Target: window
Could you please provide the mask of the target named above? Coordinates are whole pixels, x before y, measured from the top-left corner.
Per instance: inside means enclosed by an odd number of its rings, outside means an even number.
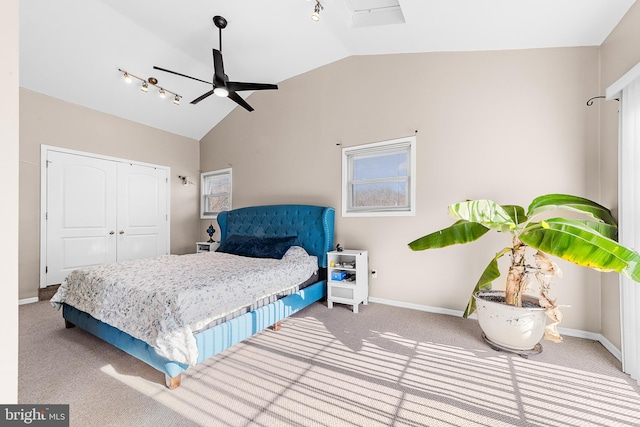
[[[403,216],[415,215],[415,163],[416,137],[398,139],[353,147],[344,148],[342,154],[342,210],[343,216]]]
[[[216,218],[219,212],[230,210],[232,205],[232,168],[202,173],[201,176],[201,219]]]

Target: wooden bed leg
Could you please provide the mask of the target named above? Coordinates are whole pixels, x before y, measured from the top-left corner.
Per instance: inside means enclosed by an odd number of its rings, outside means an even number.
[[[177,388],[181,385],[181,374],[178,374],[178,375],[174,377],[170,377],[169,375],[165,374],[165,378],[167,389],[168,387],[171,391]]]
[[[75,324],[72,323],[66,319],[64,319],[65,323],[65,328],[67,328],[67,329],[75,327]]]
[[[279,331],[281,328],[281,323],[282,322],[278,321],[277,322],[270,326],[270,328],[274,331]]]

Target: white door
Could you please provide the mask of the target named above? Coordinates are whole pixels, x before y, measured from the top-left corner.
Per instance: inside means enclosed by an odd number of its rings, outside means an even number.
[[[62,283],[68,274],[74,269],[118,261],[169,254],[168,168],[145,165],[43,148],[46,158],[46,178],[43,184],[43,205],[45,209],[41,255],[41,287]]]
[[[47,161],[46,236],[46,257],[45,264],[46,282],[44,286],[61,283],[69,272],[77,268],[116,261],[117,254],[116,249],[117,240],[116,229],[116,180],[117,172],[116,163],[94,158],[51,151],[47,152]]]
[[[152,167],[132,164],[118,163],[118,236],[117,257],[118,261],[157,256],[169,253],[167,233],[168,228],[167,197],[167,170]]]

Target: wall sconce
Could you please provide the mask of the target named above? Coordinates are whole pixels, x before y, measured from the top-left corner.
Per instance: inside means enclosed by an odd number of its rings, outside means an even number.
[[[188,176],[178,176],[181,181],[183,186],[188,186],[189,184],[194,185],[195,185],[194,182],[190,181]]]
[[[158,80],[153,77],[149,77],[148,79],[144,79],[134,75],[124,70],[118,68],[119,71],[123,73],[124,80],[128,83],[132,83],[132,79],[136,79],[141,82],[141,91],[148,92],[150,84],[158,89],[158,93],[160,98],[166,98],[166,93],[169,93],[173,95],[173,104],[178,105],[180,104],[180,100],[182,96],[158,85]]]
[[[320,2],[318,1],[320,0],[316,0],[316,3],[314,7],[314,11],[312,15],[311,14],[311,19],[316,22],[318,22],[320,19],[320,15],[319,15],[321,10],[324,10],[324,8]]]

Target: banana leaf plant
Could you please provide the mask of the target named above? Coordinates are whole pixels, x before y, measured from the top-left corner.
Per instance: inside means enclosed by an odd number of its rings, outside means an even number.
[[[535,198],[525,212],[524,207],[513,205],[500,205],[490,200],[472,200],[449,205],[449,215],[457,221],[450,226],[417,239],[408,245],[412,250],[418,251],[468,243],[477,240],[491,230],[511,234],[512,246],[502,249],[493,257],[477,282],[463,316],[467,317],[475,311],[475,300],[472,295],[479,291],[491,289],[492,282],[500,276],[498,260],[507,253],[511,259],[506,281],[505,294],[506,304],[522,307],[522,295],[532,283],[537,284],[540,293],[539,304],[546,309],[547,316],[551,319],[545,332],[545,338],[557,342],[562,341],[556,327],[563,318],[555,300],[550,295],[551,278],[555,275],[561,277],[561,271],[548,255],[553,255],[578,265],[601,271],[613,271],[626,275],[636,282],[640,281],[640,255],[617,243],[617,224],[609,209],[585,198],[561,194],[550,194]],[[536,220],[544,213],[548,216],[562,211],[571,213],[572,219],[560,217]]]

